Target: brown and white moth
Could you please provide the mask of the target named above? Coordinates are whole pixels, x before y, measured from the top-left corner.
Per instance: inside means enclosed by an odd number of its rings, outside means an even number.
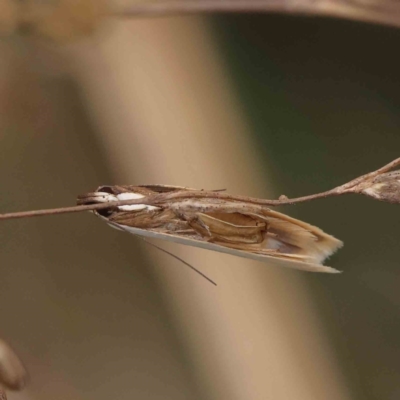
[[[230,196],[228,200],[204,191],[181,187],[160,185],[128,186],[101,186],[96,191],[78,197],[78,205],[85,205],[114,202],[124,200],[143,199],[143,204],[120,205],[93,211],[94,213],[113,227],[144,237],[156,238],[252,259],[271,262],[277,265],[301,270],[332,273],[339,272],[335,269],[322,265],[323,261],[344,244],[340,241],[316,227],[273,210],[265,206],[244,201],[238,196]],[[145,200],[153,198],[151,202]]]
[[[393,170],[400,166],[400,157],[374,171],[358,177],[346,183],[320,193],[290,199],[283,195],[277,200],[259,199],[243,196],[235,196],[215,191],[196,190],[182,187],[158,185],[138,186],[101,186],[96,191],[78,197],[78,206],[15,212],[0,214],[0,220],[35,217],[88,211],[92,211],[113,227],[141,236],[157,238],[262,261],[272,261],[278,265],[302,270],[333,273],[339,271],[322,265],[324,260],[342,246],[342,242],[316,227],[270,209],[270,206],[293,204],[345,194],[362,194],[378,200],[400,205],[400,170]]]

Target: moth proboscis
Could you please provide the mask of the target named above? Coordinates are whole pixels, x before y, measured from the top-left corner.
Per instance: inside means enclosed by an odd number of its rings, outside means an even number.
[[[230,195],[228,201],[208,192],[182,187],[161,185],[121,186],[100,186],[96,191],[78,197],[78,205],[86,205],[126,200],[143,199],[143,204],[124,205],[92,211],[113,227],[144,237],[156,238],[247,258],[271,263],[281,266],[307,271],[331,273],[338,273],[336,269],[322,265],[323,261],[343,245],[341,241],[327,234],[317,227],[293,218],[264,206],[251,203]],[[146,199],[157,199],[146,205]],[[167,196],[178,192],[180,197]],[[196,192],[196,197],[190,196]]]

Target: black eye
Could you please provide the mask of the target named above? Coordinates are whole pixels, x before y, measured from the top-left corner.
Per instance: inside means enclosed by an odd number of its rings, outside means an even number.
[[[103,209],[97,210],[97,213],[102,216],[107,218],[113,214],[117,209],[115,208],[111,209],[112,208],[108,209]]]

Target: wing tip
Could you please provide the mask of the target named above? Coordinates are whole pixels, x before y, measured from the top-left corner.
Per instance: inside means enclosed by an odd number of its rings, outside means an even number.
[[[344,272],[331,267],[324,266],[325,271],[320,271],[323,272],[334,274],[340,274]]]

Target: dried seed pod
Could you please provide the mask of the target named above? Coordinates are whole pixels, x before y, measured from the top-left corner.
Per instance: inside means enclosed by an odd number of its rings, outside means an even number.
[[[365,182],[360,185],[357,189],[358,192],[371,197],[378,200],[396,204],[400,203],[400,171],[391,171],[393,172],[384,173],[377,176],[371,180]]]
[[[88,36],[94,33],[100,25],[105,16],[109,15],[108,8],[105,0],[25,0],[22,2],[15,0],[0,0],[0,34],[9,35],[17,32],[41,37],[59,43],[63,43],[75,40],[82,37]]]
[[[97,29],[103,18],[106,12],[105,2],[101,0],[59,0],[51,2],[42,2],[35,0],[29,0],[26,4],[23,17],[33,33],[57,42],[64,42],[91,35]]]
[[[18,12],[19,8],[17,3],[13,0],[0,0],[0,35],[8,35],[13,33],[16,29],[18,22]]]
[[[8,389],[14,390],[18,390],[22,389],[25,385],[27,381],[27,373],[20,359],[16,354],[6,342],[0,339],[0,384]]]

